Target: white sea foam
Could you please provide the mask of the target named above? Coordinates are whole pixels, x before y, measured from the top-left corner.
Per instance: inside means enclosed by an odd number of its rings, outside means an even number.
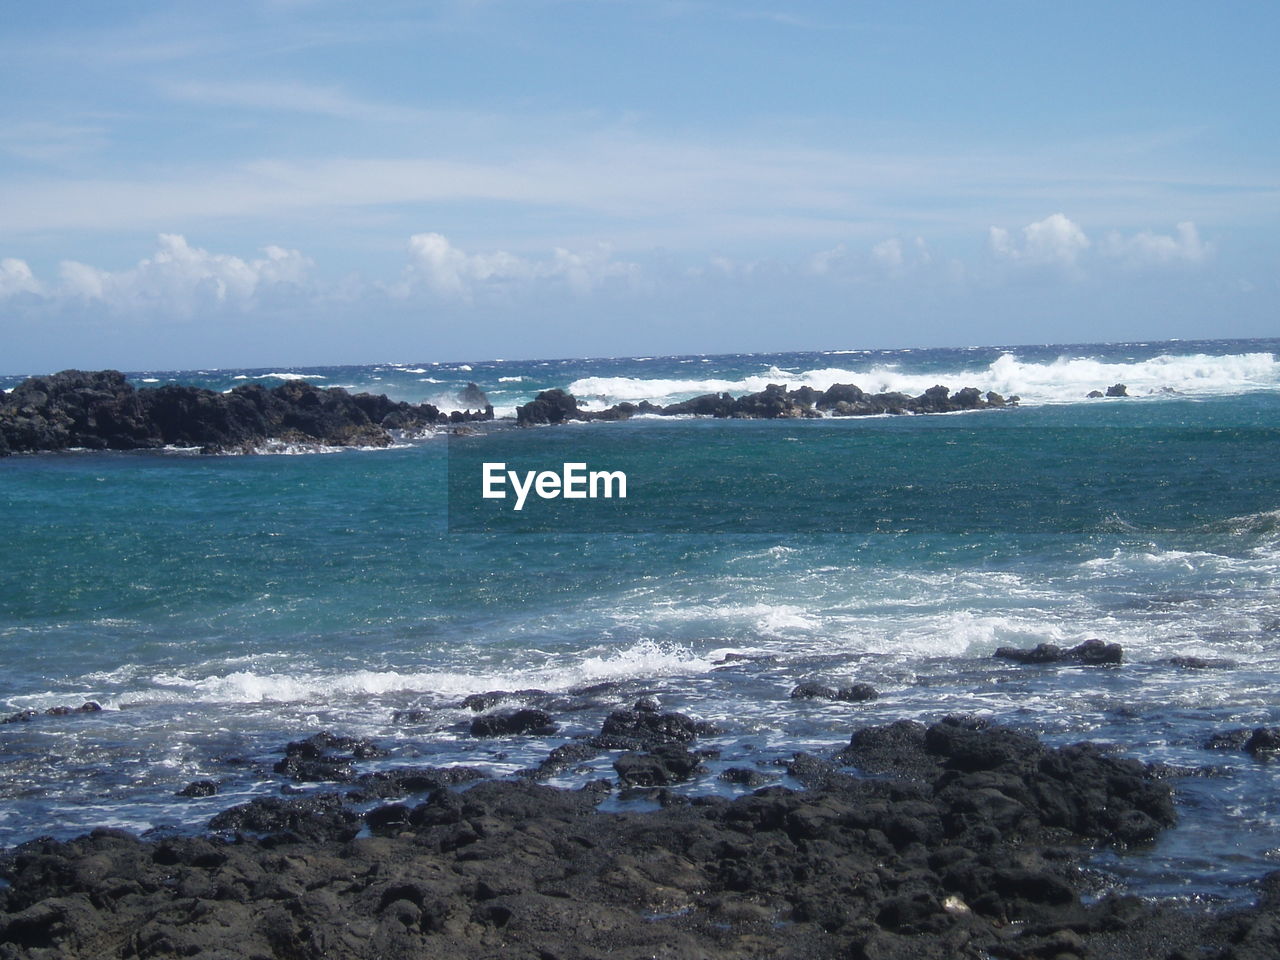
[[[267,374],[257,375],[253,379],[265,379],[274,378],[287,381],[292,380],[300,380],[327,379],[326,377],[316,374],[301,374],[285,372],[272,372]]]
[[[895,391],[916,395],[939,382],[955,389],[971,386],[1009,396],[1017,395],[1026,403],[1080,402],[1092,390],[1103,390],[1116,382],[1125,383],[1131,396],[1158,395],[1220,396],[1280,388],[1280,364],[1273,353],[1163,355],[1142,361],[1106,362],[1090,358],[1062,356],[1051,362],[1026,362],[1007,352],[985,367],[923,373],[904,372],[898,364],[873,363],[863,367],[833,367],[793,372],[770,366],[759,374],[736,378],[680,378],[582,377],[569,385],[568,392],[593,405],[608,405],[623,401],[669,403],[701,394],[727,392],[736,395],[763,390],[770,383],[782,383],[792,390],[805,385],[822,391],[836,383],[853,383],[870,392]]]
[[[499,382],[521,382],[527,379],[525,376],[506,376],[499,378]]]
[[[159,702],[250,703],[271,702],[330,702],[337,699],[404,693],[433,694],[455,697],[492,689],[519,687],[560,691],[582,684],[604,681],[708,673],[713,664],[681,645],[645,640],[620,649],[590,649],[568,657],[549,659],[544,665],[515,669],[413,672],[361,670],[341,672],[313,671],[282,673],[262,673],[244,669],[194,680],[179,674],[157,675],[150,682],[156,689],[128,693],[109,700],[112,706]]]

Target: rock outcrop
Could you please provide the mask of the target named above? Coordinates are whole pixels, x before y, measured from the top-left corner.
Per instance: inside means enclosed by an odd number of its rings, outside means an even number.
[[[1174,821],[1169,785],[1144,766],[1087,744],[1051,749],[1027,734],[958,717],[927,726],[910,721],[858,730],[834,763],[801,753],[787,769],[807,790],[770,786],[734,797],[679,795],[671,787],[700,774],[700,758],[681,741],[685,723],[651,723],[626,715],[613,723],[624,735],[646,730],[665,739],[643,754],[625,753],[613,765],[621,786],[653,795],[659,807],[651,812],[604,813],[595,809],[614,787],[598,778],[571,790],[515,781],[480,781],[461,793],[453,786],[476,778],[428,768],[406,772],[400,784],[388,770],[367,788],[255,799],[214,816],[208,835],[143,838],[104,828],[72,841],[34,840],[0,858],[0,958],[217,956],[222,957],[563,957],[853,957],[910,960],[954,958],[1236,958],[1274,956],[1280,879],[1267,882],[1259,907],[1216,916],[1201,908],[1114,895],[1082,903],[1088,878],[1078,865],[1089,844],[1144,844]],[[753,786],[763,778],[747,768],[718,781]],[[840,764],[854,764],[874,777],[852,777]],[[353,804],[402,797],[362,811]]]
[[[392,442],[391,430],[415,430],[461,419],[476,420],[492,419],[492,406],[476,413],[456,412],[446,417],[432,404],[414,405],[367,393],[351,394],[341,388],[319,388],[304,381],[290,381],[272,389],[247,383],[225,394],[182,384],[136,390],[119,371],[64,371],[50,376],[29,378],[0,398],[0,454],[75,448],[123,450],[160,448],[166,446],[198,447],[207,452],[247,452],[268,441],[336,446],[386,446]]]
[[[762,391],[735,398],[728,393],[707,394],[665,406],[648,403],[621,403],[602,411],[585,411],[579,408],[576,398],[560,389],[544,391],[517,411],[517,422],[522,426],[562,423],[566,421],[620,420],[641,414],[747,419],[789,419],[828,416],[843,417],[895,414],[939,413],[998,408],[1017,405],[1018,397],[1005,398],[994,392],[983,394],[972,386],[952,393],[948,387],[937,385],[916,397],[894,392],[868,394],[852,384],[836,384],[822,392],[806,386],[791,390],[780,384],[770,384]]]

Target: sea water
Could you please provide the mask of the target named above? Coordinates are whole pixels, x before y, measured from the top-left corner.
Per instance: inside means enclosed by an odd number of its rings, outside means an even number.
[[[270,767],[286,742],[322,729],[377,738],[392,754],[377,764],[468,764],[509,776],[643,694],[719,726],[712,769],[750,765],[790,785],[778,763],[798,751],[829,752],[863,724],[967,712],[1034,731],[1054,743],[1095,740],[1174,769],[1180,823],[1150,848],[1107,854],[1092,864],[1111,882],[1145,895],[1247,898],[1257,878],[1280,865],[1280,765],[1202,747],[1209,735],[1227,728],[1280,723],[1280,433],[1280,341],[1201,342],[452,363],[422,360],[349,367],[134,372],[136,386],[181,382],[218,390],[295,378],[454,409],[467,382],[485,389],[501,418],[545,388],[565,388],[592,410],[622,401],[667,403],[704,393],[840,383],[916,394],[937,383],[1020,396],[1017,408],[957,415],[788,421],[638,420],[516,430],[497,422],[463,436],[409,438],[389,448],[291,456],[205,456],[183,451],[22,455],[0,460],[0,707],[5,713],[98,701],[104,711],[0,725],[0,846],[107,825],[191,830],[233,802],[280,789]],[[491,524],[458,513],[459,462],[515,457],[546,468],[570,459],[629,472],[628,515],[573,513],[588,504],[558,502],[559,513]],[[527,687],[560,695],[555,737],[470,738],[465,694]],[[997,646],[1070,645],[1095,637],[1124,645],[1123,667],[1018,666],[991,657]],[[791,687],[804,680],[873,683],[882,697],[864,704],[790,700]],[[178,800],[173,792],[197,778],[220,781],[218,797]],[[604,754],[589,774],[564,776],[565,785],[612,772]],[[687,790],[745,791],[709,776]],[[1170,664],[1175,655],[1212,660],[1209,670]],[[1128,399],[1086,398],[1123,381]],[[574,692],[608,680],[619,685],[594,695]]]

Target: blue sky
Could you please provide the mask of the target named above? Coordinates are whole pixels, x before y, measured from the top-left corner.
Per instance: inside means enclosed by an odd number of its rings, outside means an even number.
[[[1274,62],[1280,7],[1262,3],[880,3],[556,0],[96,2],[9,5],[0,44],[0,374],[74,366],[140,368],[466,359],[1275,335],[1280,289],[1280,142]]]

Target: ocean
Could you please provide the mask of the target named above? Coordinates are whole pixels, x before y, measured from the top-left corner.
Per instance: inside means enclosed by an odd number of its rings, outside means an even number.
[[[0,725],[0,847],[110,824],[142,832],[194,830],[230,804],[281,789],[270,769],[284,743],[323,729],[374,738],[391,752],[363,769],[418,763],[465,764],[512,776],[577,734],[596,733],[609,710],[644,696],[718,726],[712,770],[751,765],[792,786],[777,763],[802,750],[827,755],[861,725],[964,712],[1035,731],[1054,744],[1090,739],[1171,768],[1181,822],[1150,847],[1098,855],[1090,864],[1107,883],[1147,896],[1249,900],[1261,875],[1280,867],[1280,765],[1203,747],[1219,731],[1280,723],[1280,339],[448,363],[420,361],[334,367],[133,372],[136,387],[176,382],[219,390],[296,378],[456,409],[459,390],[474,381],[504,418],[543,389],[564,388],[592,410],[623,401],[668,403],[702,394],[845,383],[917,394],[937,383],[1020,397],[1017,407],[948,415],[771,421],[641,418],[516,430],[501,421],[405,440],[385,450],[284,450],[298,455],[206,456],[190,451],[21,455],[0,459],[0,707],[7,714],[97,701],[103,711]],[[571,459],[631,471],[628,503],[543,505],[481,515],[461,502],[482,460],[559,463]],[[506,703],[546,705],[561,727],[555,735],[484,740],[470,736],[466,694],[531,689]],[[1124,646],[1123,666],[1022,666],[992,657],[997,646],[1071,645],[1095,637]],[[793,686],[808,681],[873,684],[881,697],[866,704],[790,699]],[[736,794],[751,788],[706,777],[682,789]],[[189,781],[218,780],[216,797],[175,798]],[[1122,382],[1128,398],[1087,398]],[[1200,657],[1209,665],[1190,669],[1171,657]],[[587,764],[612,777],[608,754]],[[648,803],[614,796],[605,808]]]

